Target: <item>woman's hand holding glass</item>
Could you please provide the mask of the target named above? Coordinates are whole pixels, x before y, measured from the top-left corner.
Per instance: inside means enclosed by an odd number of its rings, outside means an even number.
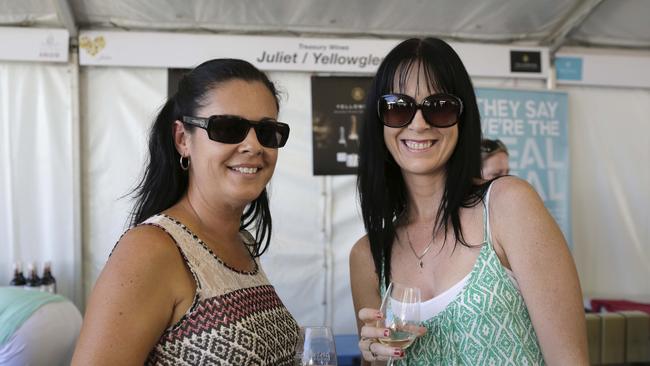
[[[396,283],[391,283],[386,291],[380,310],[367,308],[361,309],[358,314],[359,318],[364,324],[361,330],[361,337],[359,347],[365,360],[370,361],[378,360],[391,362],[396,359],[402,359],[405,355],[405,349],[413,343],[417,337],[422,335],[426,332],[426,328],[420,326],[420,289],[407,287]]]

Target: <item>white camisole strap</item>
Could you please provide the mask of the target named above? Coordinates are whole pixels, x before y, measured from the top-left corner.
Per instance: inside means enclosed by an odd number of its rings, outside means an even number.
[[[491,190],[493,186],[491,183],[487,190],[484,201],[485,208],[486,232],[486,237],[485,239],[492,243],[491,236],[490,224],[489,207],[489,201]]]
[[[493,186],[492,182],[488,188],[485,197],[484,202],[485,206],[486,226],[486,238],[493,249],[491,232],[490,225],[489,207],[489,202],[491,190]],[[509,268],[503,267],[505,270],[514,286],[519,290],[518,283],[513,273]]]

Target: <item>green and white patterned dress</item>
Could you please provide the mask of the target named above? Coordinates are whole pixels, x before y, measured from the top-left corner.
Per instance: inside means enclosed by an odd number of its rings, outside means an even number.
[[[484,202],[484,244],[465,286],[446,308],[433,317],[422,322],[427,329],[427,333],[418,339],[407,350],[405,359],[396,362],[397,365],[518,365],[544,365],[543,356],[522,295],[511,281],[494,250],[490,240],[488,207],[489,189]],[[385,290],[382,272],[381,290],[382,296]]]

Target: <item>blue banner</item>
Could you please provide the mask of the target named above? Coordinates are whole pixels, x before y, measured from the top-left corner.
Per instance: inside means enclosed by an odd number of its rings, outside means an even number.
[[[566,93],[553,91],[531,91],[488,88],[477,88],[476,92],[481,118],[482,130],[485,138],[501,140],[508,148],[510,173],[528,181],[537,191],[546,206],[559,225],[570,245],[571,241],[570,188],[568,135],[568,98]]]

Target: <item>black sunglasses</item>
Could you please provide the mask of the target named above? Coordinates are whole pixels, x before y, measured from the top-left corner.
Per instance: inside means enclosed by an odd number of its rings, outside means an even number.
[[[453,126],[457,123],[463,110],[463,104],[459,97],[449,94],[433,94],[425,98],[420,105],[415,99],[407,95],[401,94],[386,94],[379,98],[377,103],[378,117],[385,126],[395,128],[403,127],[411,123],[418,109],[422,111],[422,114],[426,122],[433,127],[444,128]]]
[[[260,121],[251,121],[238,116],[226,115],[214,115],[207,118],[183,116],[182,122],[202,128],[206,130],[210,139],[219,142],[229,144],[241,143],[246,137],[251,127],[254,129],[258,140],[262,146],[269,148],[276,148],[283,147],[286,143],[289,137],[290,129],[288,124],[268,119],[263,119]]]

